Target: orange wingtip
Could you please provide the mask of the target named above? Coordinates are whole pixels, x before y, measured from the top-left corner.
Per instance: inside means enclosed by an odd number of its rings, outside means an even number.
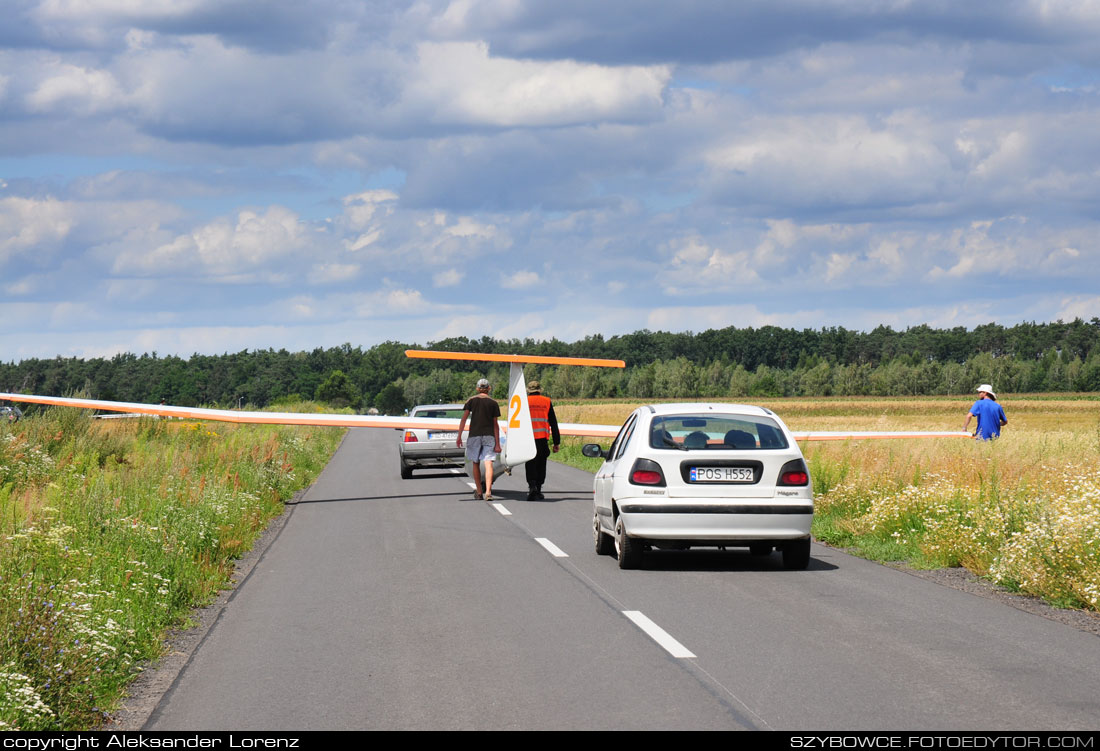
[[[625,368],[625,362],[621,360],[566,357],[494,354],[415,350],[406,350],[405,355],[411,358],[455,360],[480,361],[558,365],[572,365],[598,367],[610,367]]]

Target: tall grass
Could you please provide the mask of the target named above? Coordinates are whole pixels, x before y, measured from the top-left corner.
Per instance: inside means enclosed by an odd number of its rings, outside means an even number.
[[[926,439],[806,443],[802,447],[810,468],[815,496],[814,537],[876,560],[905,561],[918,568],[962,567],[1011,589],[1039,596],[1055,605],[1100,610],[1100,406],[1095,395],[1026,395],[1004,399],[1010,423],[999,440],[986,443],[963,439]],[[973,397],[966,397],[775,399],[765,401],[794,430],[960,430]],[[628,415],[634,405],[569,403],[555,409],[563,421],[614,423]]]
[[[269,426],[241,426],[146,419],[96,421],[84,410],[51,408],[15,424],[0,426],[0,729],[77,729],[97,726],[117,702],[140,662],[158,656],[164,629],[179,622],[193,606],[209,601],[226,582],[234,562],[295,491],[308,485],[323,467],[340,439],[341,431]]]

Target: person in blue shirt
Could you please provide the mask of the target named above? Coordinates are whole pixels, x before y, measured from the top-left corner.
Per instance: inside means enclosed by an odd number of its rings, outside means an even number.
[[[1000,427],[1008,424],[1003,408],[997,403],[995,394],[990,384],[983,384],[977,388],[979,397],[968,412],[964,426],[964,430],[968,430],[971,418],[977,418],[977,427],[974,435],[976,439],[987,440],[1000,436]]]

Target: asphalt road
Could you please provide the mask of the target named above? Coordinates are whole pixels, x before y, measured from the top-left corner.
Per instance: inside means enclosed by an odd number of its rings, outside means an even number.
[[[474,501],[465,477],[449,471],[418,471],[411,480],[400,480],[393,431],[353,429],[318,481],[302,500],[151,716],[148,729],[219,730],[427,729],[727,729],[1064,730],[1100,728],[1100,641],[1095,635],[817,545],[808,571],[783,571],[779,553],[760,560],[741,550],[652,553],[641,571],[620,571],[612,558],[594,555],[591,538],[591,476],[551,462],[545,502],[526,503],[522,471],[497,483],[498,504]]]

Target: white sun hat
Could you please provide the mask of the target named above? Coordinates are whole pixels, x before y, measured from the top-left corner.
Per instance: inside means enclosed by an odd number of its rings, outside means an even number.
[[[990,384],[981,384],[977,389],[978,392],[985,392],[989,394],[996,401],[996,394],[994,393],[993,388]]]

